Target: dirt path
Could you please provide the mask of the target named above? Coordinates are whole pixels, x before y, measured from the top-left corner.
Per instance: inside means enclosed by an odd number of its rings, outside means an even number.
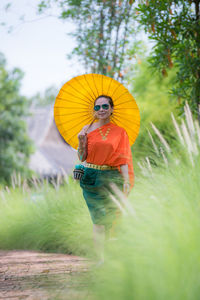
[[[91,264],[91,262],[83,258],[75,256],[62,254],[43,253],[32,251],[0,251],[0,300],[15,300],[19,299],[38,300],[44,300],[51,299],[60,300],[91,299],[91,298],[87,289],[88,269]]]

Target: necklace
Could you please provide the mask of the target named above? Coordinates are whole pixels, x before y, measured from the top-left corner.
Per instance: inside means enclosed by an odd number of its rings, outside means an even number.
[[[109,135],[110,128],[108,128],[105,134],[105,136],[103,133],[101,127],[98,128],[101,136],[102,136],[102,140],[106,140],[107,138],[108,133]]]

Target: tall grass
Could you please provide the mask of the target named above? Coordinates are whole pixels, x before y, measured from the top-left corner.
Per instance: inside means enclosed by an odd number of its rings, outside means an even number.
[[[135,186],[130,195],[128,200],[121,198],[123,203],[122,207],[123,219],[118,231],[118,240],[107,241],[105,254],[106,258],[105,265],[95,273],[95,279],[92,283],[93,299],[137,300],[174,299],[199,299],[200,287],[200,242],[199,238],[200,226],[200,194],[199,190],[200,178],[200,131],[199,124],[193,120],[188,105],[185,105],[185,120],[179,125],[172,115],[172,121],[176,135],[177,144],[175,148],[167,142],[157,127],[152,123],[152,128],[149,132],[149,137],[152,143],[152,153],[154,150],[154,159],[147,155],[139,164],[141,171],[141,177],[136,176]],[[69,182],[62,186],[54,181],[54,188],[44,183],[40,185],[37,180],[33,180],[34,188],[29,190],[27,185],[14,178],[12,189],[6,188],[0,190],[0,248],[5,249],[34,249],[48,251],[56,251],[84,255],[92,255],[92,224],[84,201],[79,186],[69,178]]]
[[[107,245],[105,266],[97,273],[98,279],[94,289],[95,299],[113,299],[117,300],[142,299],[175,299],[199,299],[200,289],[200,241],[199,237],[200,229],[200,193],[199,189],[200,181],[200,132],[198,123],[193,121],[188,105],[185,108],[186,120],[179,126],[173,117],[173,123],[176,128],[179,151],[173,152],[172,148],[163,141],[162,151],[158,148],[159,161],[163,161],[158,169],[151,165],[150,160],[146,160],[141,164],[144,175],[137,180],[129,199],[132,206],[132,211],[126,204],[126,212],[121,225],[121,229],[118,233],[118,240],[111,241]],[[165,138],[157,131],[158,140]]]
[[[44,182],[42,183],[35,179],[33,181],[35,186],[30,189],[25,183],[13,180],[13,188],[9,188],[1,189],[0,194],[0,249],[31,249],[47,251],[52,251],[85,255],[92,255],[92,225],[87,208],[81,194],[81,190],[78,184],[69,177],[69,182],[61,185],[55,183],[55,187]]]

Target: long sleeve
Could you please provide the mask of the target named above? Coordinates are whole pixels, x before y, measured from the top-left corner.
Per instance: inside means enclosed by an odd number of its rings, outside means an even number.
[[[120,165],[124,164],[128,164],[128,168],[129,178],[131,188],[133,187],[134,183],[134,174],[132,156],[131,149],[128,136],[125,130],[124,129],[121,133],[121,136],[120,141],[118,147],[116,151],[118,154],[118,162]]]

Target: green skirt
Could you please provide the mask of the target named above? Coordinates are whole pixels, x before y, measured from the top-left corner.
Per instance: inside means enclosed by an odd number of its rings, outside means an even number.
[[[121,191],[123,187],[123,181],[121,173],[117,170],[98,170],[84,167],[84,175],[80,181],[80,185],[83,191],[83,195],[89,210],[92,220],[94,224],[105,225],[108,229],[112,227],[112,224],[115,220],[117,214],[119,210],[118,208],[109,195],[111,192],[114,196],[118,198],[118,197],[108,184],[114,182]]]

